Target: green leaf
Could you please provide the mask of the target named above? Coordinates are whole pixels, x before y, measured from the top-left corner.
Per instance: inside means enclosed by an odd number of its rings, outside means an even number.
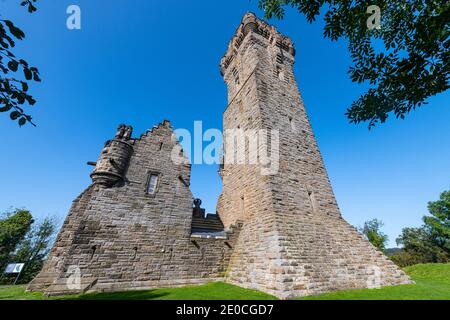
[[[31,13],[35,12],[37,9],[38,8],[34,7],[32,3],[30,1],[28,4],[28,12]]]
[[[22,59],[19,60],[20,64],[21,64],[25,67],[28,67],[28,65],[27,61],[26,61]]]
[[[35,72],[34,71],[33,76],[34,81],[38,82],[42,81],[41,80],[37,72]]]
[[[24,73],[26,80],[31,80],[33,77],[32,73],[28,68],[24,68]]]
[[[17,97],[17,102],[20,104],[24,104],[25,102],[25,94],[21,93],[19,93]]]
[[[34,97],[32,97],[28,95],[27,95],[25,99],[27,100],[30,105],[34,105],[36,102],[37,101],[32,98]]]
[[[10,116],[11,120],[15,120],[20,117],[21,113],[17,111],[12,111],[14,112],[11,112]]]
[[[7,25],[9,30],[13,36],[20,40],[22,40],[25,36],[24,32],[20,29],[15,26],[14,25],[10,20],[4,20],[5,24]]]
[[[23,118],[20,118],[18,122],[20,127],[21,126],[22,126],[26,124],[27,120],[25,117],[21,117]]]
[[[5,105],[5,106],[0,108],[0,112],[5,112],[9,111],[12,107],[11,105]]]
[[[14,60],[12,60],[8,62],[8,67],[11,71],[16,72],[18,69],[18,62]]]
[[[22,89],[24,92],[27,92],[29,87],[28,88],[28,84],[26,83],[27,82],[21,81]]]
[[[15,56],[11,51],[7,50],[6,49],[7,56],[12,58],[16,57]]]

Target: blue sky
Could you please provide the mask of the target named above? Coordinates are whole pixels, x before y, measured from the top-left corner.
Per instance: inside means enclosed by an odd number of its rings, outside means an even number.
[[[38,102],[31,112],[38,127],[27,126],[20,128],[5,115],[0,115],[1,157],[0,211],[13,207],[27,207],[37,217],[55,215],[64,218],[74,198],[90,183],[88,161],[96,161],[104,142],[112,137],[119,123],[133,124],[136,136],[164,119],[170,119],[175,128],[193,129],[194,120],[202,120],[204,128],[222,128],[222,113],[226,105],[226,88],[220,75],[218,64],[244,12],[252,11],[261,16],[256,0],[198,1],[124,1],[114,0],[104,1],[78,0],[38,1],[38,13],[30,15],[13,0],[0,1],[1,18],[14,20],[28,36],[17,45],[16,52],[40,69],[43,82],[32,86],[31,90]],[[450,157],[450,96],[448,92],[431,99],[429,105],[411,114],[404,120],[393,120],[368,132],[366,125],[350,125],[344,115],[345,110],[364,89],[349,80],[347,72],[350,61],[345,42],[332,42],[322,37],[322,22],[310,25],[294,11],[289,11],[284,21],[270,21],[295,41],[297,52],[295,73],[344,218],[354,225],[362,225],[364,221],[374,218],[382,219],[392,247],[403,226],[419,226],[428,201],[437,199],[441,191],[450,189],[449,171]],[[209,212],[213,212],[222,185],[215,166],[195,165],[192,174],[192,191],[196,197],[200,197]],[[66,9],[71,4],[80,5],[82,15],[82,30],[66,29]]]

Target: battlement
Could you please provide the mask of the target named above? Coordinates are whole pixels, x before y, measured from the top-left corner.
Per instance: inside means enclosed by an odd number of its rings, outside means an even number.
[[[154,131],[164,127],[168,128],[173,129],[170,120],[164,119],[166,120],[164,120],[151,128],[144,133],[140,135],[139,139],[134,139],[136,140],[140,140],[145,137],[154,133]]]
[[[244,16],[234,35],[230,41],[226,52],[220,63],[221,74],[224,75],[226,71],[235,57],[241,45],[248,34],[253,33],[257,34],[268,40],[270,44],[274,45],[293,57],[295,56],[295,50],[294,45],[291,39],[277,31],[276,27],[265,22],[257,17],[254,13],[248,12]]]

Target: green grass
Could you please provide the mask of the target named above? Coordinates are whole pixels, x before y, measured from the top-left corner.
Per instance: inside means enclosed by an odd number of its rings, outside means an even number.
[[[302,300],[432,300],[450,300],[450,264],[426,264],[409,267],[405,270],[417,284],[406,285],[376,289],[349,290],[302,298]],[[92,293],[83,295],[56,297],[51,299],[64,300],[248,300],[265,300],[276,299],[272,296],[258,291],[246,289],[224,283],[217,282],[198,286],[191,286],[180,288],[170,288],[141,291],[134,291],[111,293]],[[42,293],[25,293],[25,286],[7,286],[0,288],[0,300],[39,300],[46,299]]]
[[[169,288],[144,291],[138,291],[110,293],[92,293],[78,296],[76,300],[248,300],[273,300],[275,297],[259,291],[241,288],[236,286],[220,282],[216,282],[198,286],[190,286],[179,288]]]
[[[203,285],[195,286],[190,286],[179,288],[168,288],[140,291],[135,291],[108,293],[92,293],[80,295],[57,297],[50,298],[53,300],[272,300],[276,298],[268,294],[259,291],[241,288],[233,285],[220,282],[216,282]],[[0,300],[41,300],[46,299],[42,293],[29,293],[25,292],[25,286],[9,286],[7,287],[0,287]]]
[[[379,289],[370,289],[348,290],[301,298],[303,300],[450,300],[450,264],[423,264],[405,268],[406,271],[417,284],[386,287]]]
[[[43,294],[38,292],[31,293],[27,292],[25,292],[25,286],[19,285],[15,285],[17,286],[0,286],[0,300],[42,300],[43,298]]]

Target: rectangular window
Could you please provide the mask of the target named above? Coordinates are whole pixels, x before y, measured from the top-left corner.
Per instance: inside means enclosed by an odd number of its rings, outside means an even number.
[[[150,174],[147,187],[147,193],[152,195],[156,193],[157,188],[158,184],[159,176],[158,174],[151,173],[153,174]]]

